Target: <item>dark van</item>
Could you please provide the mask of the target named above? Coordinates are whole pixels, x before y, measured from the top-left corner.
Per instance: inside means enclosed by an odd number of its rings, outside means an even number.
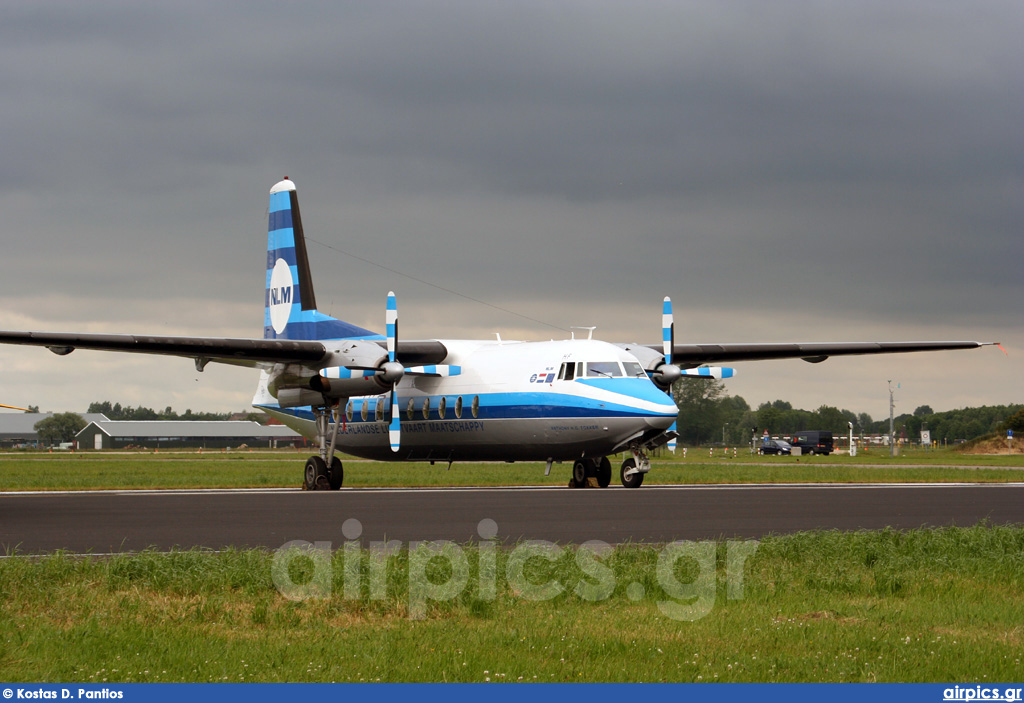
[[[813,455],[817,454],[828,455],[834,451],[834,444],[833,433],[828,431],[801,431],[794,434],[791,440],[792,445],[801,448],[801,453],[805,455]]]

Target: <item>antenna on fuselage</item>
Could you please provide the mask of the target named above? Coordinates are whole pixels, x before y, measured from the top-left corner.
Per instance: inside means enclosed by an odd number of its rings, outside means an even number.
[[[580,329],[589,331],[588,332],[587,340],[592,340],[594,330],[596,330],[596,326],[588,326],[590,327],[582,326],[571,326],[570,330]],[[575,339],[575,332],[571,332],[573,341]]]

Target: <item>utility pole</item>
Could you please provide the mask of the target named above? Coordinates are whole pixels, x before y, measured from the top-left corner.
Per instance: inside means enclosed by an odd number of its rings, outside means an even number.
[[[890,456],[894,458],[895,454],[894,418],[894,390],[892,386],[892,380],[888,380],[890,400],[889,406],[890,414],[889,420],[890,420],[889,434],[890,444]]]

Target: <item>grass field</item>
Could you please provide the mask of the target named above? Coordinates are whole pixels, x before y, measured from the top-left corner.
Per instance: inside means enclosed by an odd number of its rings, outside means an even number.
[[[0,680],[13,682],[252,681],[899,681],[1013,682],[1024,678],[1024,528],[981,526],[905,532],[811,533],[762,539],[746,560],[741,590],[731,555],[737,543],[710,545],[705,561],[672,558],[665,546],[620,546],[599,560],[606,570],[600,578],[576,548],[566,548],[550,561],[536,556],[516,562],[517,549],[496,549],[495,589],[489,594],[488,557],[475,545],[462,548],[468,563],[466,586],[437,601],[420,599],[420,572],[437,588],[456,579],[455,561],[400,553],[388,557],[384,580],[375,582],[368,552],[338,552],[321,564],[301,555],[282,564],[287,577],[300,585],[316,573],[326,574],[322,597],[289,601],[274,587],[273,554],[257,551],[151,553],[102,559],[61,556],[0,558]],[[685,595],[669,588],[686,581],[703,584],[707,615],[687,622],[663,613],[666,603],[686,604]],[[553,599],[529,600],[532,590],[550,582],[565,586]],[[612,587],[585,599],[573,589],[581,583]],[[410,619],[410,604],[425,602],[422,619]],[[353,568],[357,556],[361,588],[356,589]],[[522,578],[510,563],[526,563]]]
[[[87,490],[129,488],[299,487],[306,452],[284,451],[117,453],[0,453],[0,490]],[[668,455],[652,458],[654,468],[644,482],[650,484],[829,482],[1008,482],[1024,480],[1024,456],[966,455],[951,451],[909,453],[892,459],[880,451],[852,458],[842,455],[807,457],[759,457],[748,454],[709,457],[707,450],[693,452],[685,459]],[[545,477],[543,463],[457,463],[449,470],[445,464],[371,462],[345,459],[345,485],[351,487],[367,486],[566,485],[571,470],[569,464],[555,464],[549,477]],[[612,460],[617,484],[618,461]]]

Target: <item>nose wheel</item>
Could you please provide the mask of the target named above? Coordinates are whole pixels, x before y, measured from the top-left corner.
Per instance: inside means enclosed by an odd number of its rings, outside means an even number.
[[[642,485],[645,474],[650,471],[650,461],[643,447],[638,444],[633,444],[630,448],[632,456],[624,460],[621,465],[620,474],[622,485],[627,488],[638,488]]]
[[[623,486],[627,488],[638,488],[643,484],[644,474],[636,470],[636,461],[632,458],[628,458],[622,462],[620,470],[620,477]]]

